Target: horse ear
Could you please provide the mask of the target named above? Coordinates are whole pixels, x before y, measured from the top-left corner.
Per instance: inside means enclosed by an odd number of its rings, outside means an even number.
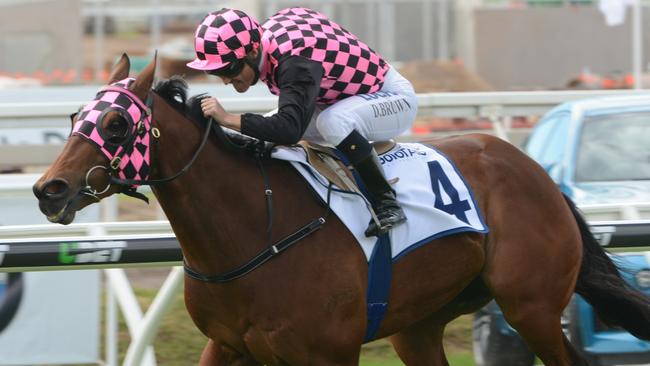
[[[113,83],[124,79],[128,77],[130,69],[130,61],[128,55],[125,53],[123,53],[120,59],[114,67],[108,80],[109,80],[108,84],[113,84]]]
[[[156,69],[157,57],[157,50],[153,59],[149,64],[136,78],[134,82],[130,85],[129,89],[137,96],[142,100],[145,100],[152,86],[154,79]]]

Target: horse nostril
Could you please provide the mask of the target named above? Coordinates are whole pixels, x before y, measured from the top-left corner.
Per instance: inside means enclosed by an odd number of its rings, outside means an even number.
[[[44,196],[49,198],[63,195],[67,192],[69,188],[68,184],[65,180],[61,179],[54,179],[45,183],[41,189],[39,193],[36,193],[37,189],[35,186],[34,190],[37,197],[40,198]]]
[[[33,193],[36,197],[36,198],[40,200],[41,199],[43,195],[41,189],[39,188],[38,183],[36,184],[34,184],[32,188],[33,188]]]

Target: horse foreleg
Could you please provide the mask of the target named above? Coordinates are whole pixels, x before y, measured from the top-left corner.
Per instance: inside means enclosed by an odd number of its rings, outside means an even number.
[[[444,352],[442,340],[445,326],[431,322],[423,321],[411,326],[390,337],[390,340],[398,355],[405,365],[415,365],[448,366],[449,364]]]
[[[228,348],[216,344],[211,340],[209,340],[203,351],[199,362],[199,366],[259,366],[263,365],[248,357],[240,354]]]

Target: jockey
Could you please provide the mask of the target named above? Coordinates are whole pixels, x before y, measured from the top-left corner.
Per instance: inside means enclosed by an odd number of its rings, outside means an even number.
[[[261,26],[253,18],[238,10],[224,9],[208,14],[197,28],[195,35],[196,59],[188,64],[190,68],[201,70],[218,77],[226,84],[231,84],[241,94],[259,80],[265,82],[272,93],[279,96],[277,113],[268,117],[249,113],[239,115],[228,113],[214,97],[201,100],[203,113],[225,127],[262,140],[282,144],[294,144],[301,139],[334,146],[346,155],[363,180],[380,223],[379,228],[372,219],[365,236],[378,236],[407,219],[396,199],[396,195],[384,175],[381,164],[369,141],[388,140],[411,128],[417,109],[417,101],[413,86],[380,56],[352,34],[322,14],[306,8],[289,8],[281,11],[267,19]]]

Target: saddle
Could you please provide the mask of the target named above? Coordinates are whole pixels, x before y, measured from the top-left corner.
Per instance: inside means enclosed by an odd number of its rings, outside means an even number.
[[[343,190],[359,192],[359,188],[353,175],[351,167],[347,166],[339,157],[334,148],[325,146],[302,140],[298,144],[305,150],[309,164],[331,183]],[[379,141],[371,143],[377,154],[381,154],[390,150],[396,146],[396,142],[392,140],[386,141]]]

